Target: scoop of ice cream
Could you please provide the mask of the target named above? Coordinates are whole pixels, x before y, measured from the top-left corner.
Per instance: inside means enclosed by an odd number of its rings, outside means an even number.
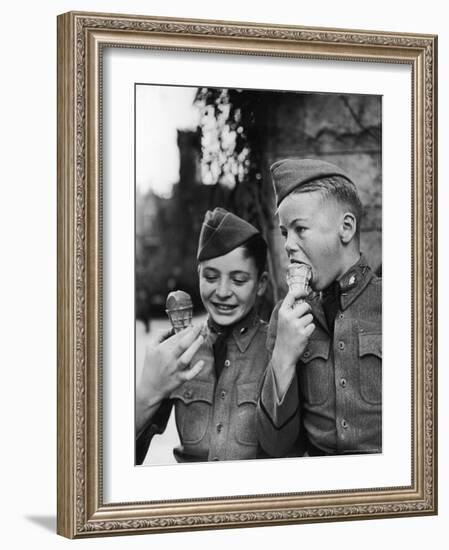
[[[191,325],[191,323],[193,312],[193,306],[191,298],[189,294],[183,291],[178,290],[169,293],[166,300],[166,312],[176,333]]]
[[[185,308],[189,308],[193,307],[191,298],[189,294],[185,292],[180,290],[175,290],[177,291],[170,292],[167,297],[166,302],[166,309],[169,310]]]

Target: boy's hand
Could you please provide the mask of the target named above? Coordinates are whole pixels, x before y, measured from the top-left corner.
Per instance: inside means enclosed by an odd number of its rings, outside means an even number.
[[[164,398],[169,396],[172,391],[186,381],[196,376],[204,366],[204,361],[199,361],[190,367],[190,362],[204,341],[201,326],[195,327],[191,326],[159,343],[155,347],[147,349],[142,372],[136,391],[137,423],[139,427]]]
[[[311,308],[307,302],[295,303],[298,297],[289,292],[281,305],[278,314],[277,329],[276,340],[272,356],[272,364],[278,391],[278,396],[281,400],[285,393],[295,372],[296,364],[301,354],[302,354],[315,327],[313,323],[313,316],[310,312]]]

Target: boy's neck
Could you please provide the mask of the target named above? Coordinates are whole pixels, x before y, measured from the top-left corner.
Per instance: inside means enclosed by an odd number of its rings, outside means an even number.
[[[354,248],[350,250],[347,250],[342,264],[342,268],[339,274],[336,279],[340,279],[347,271],[359,261],[361,254],[359,248]]]

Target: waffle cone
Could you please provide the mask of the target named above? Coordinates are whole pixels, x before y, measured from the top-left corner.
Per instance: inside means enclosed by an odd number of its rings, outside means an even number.
[[[181,291],[173,291],[167,296],[166,305],[166,311],[175,333],[177,333],[191,325],[193,313],[193,306],[191,298],[188,293]]]
[[[310,290],[310,282],[312,274],[312,270],[310,266],[306,264],[299,264],[293,263],[288,266],[287,273],[287,282],[290,292],[296,294],[300,293],[305,295],[309,294]],[[303,301],[303,299],[298,299],[297,302]]]

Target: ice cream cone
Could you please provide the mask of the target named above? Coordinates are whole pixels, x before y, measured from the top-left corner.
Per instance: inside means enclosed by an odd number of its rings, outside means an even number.
[[[310,287],[309,285],[312,274],[312,270],[310,266],[306,264],[291,263],[288,267],[287,272],[287,282],[290,292],[296,294],[300,293],[304,295],[308,295],[310,291]],[[304,298],[300,298],[295,301],[295,303],[300,303],[304,301]]]
[[[166,312],[169,318],[173,328],[176,333],[191,325],[193,310],[193,306],[191,298],[189,294],[183,291],[178,290],[169,293],[166,300]]]

